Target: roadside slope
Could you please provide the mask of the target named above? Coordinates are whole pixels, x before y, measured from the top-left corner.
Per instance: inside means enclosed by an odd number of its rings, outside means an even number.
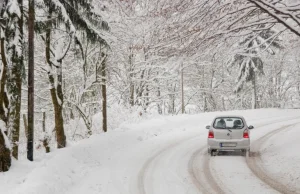
[[[300,193],[300,184],[299,186],[300,178],[300,153],[299,155],[300,147],[300,124],[290,127],[285,130],[280,131],[276,134],[267,139],[261,144],[259,148],[260,156],[258,160],[260,167],[264,169],[267,173],[286,187],[289,188],[290,193]]]

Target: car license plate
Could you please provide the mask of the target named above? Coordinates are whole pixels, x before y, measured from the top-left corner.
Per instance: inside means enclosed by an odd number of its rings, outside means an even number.
[[[220,147],[236,147],[236,143],[220,143]]]

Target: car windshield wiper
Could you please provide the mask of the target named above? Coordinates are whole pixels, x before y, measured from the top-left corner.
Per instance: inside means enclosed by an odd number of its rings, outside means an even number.
[[[231,132],[233,131],[228,128],[227,129],[227,130]]]

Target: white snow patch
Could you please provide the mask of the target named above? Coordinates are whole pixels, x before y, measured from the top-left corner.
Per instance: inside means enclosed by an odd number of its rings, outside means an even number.
[[[6,148],[12,149],[11,148],[11,146],[8,138],[5,134],[4,132],[7,130],[6,125],[4,121],[0,120],[0,129],[5,141],[5,144]]]
[[[262,159],[264,163],[264,167],[275,177],[280,180],[285,184],[292,188],[296,188],[300,191],[300,184],[299,186],[300,178],[300,154],[299,156],[300,142],[299,140],[300,136],[300,125],[296,125],[285,130],[276,135],[271,138],[266,142],[261,150],[262,154]]]
[[[286,123],[287,119],[299,116],[300,110],[261,109],[257,110],[222,112],[206,113],[195,115],[162,116],[135,123],[124,123],[115,130],[90,137],[64,149],[54,151],[42,159],[32,163],[22,161],[14,162],[12,168],[9,172],[0,174],[0,182],[1,192],[12,194],[20,193],[37,194],[57,194],[61,193],[70,194],[83,193],[96,194],[128,194],[139,193],[138,184],[142,167],[154,156],[153,162],[149,164],[150,171],[146,171],[146,189],[154,189],[156,194],[164,194],[168,193],[181,194],[185,191],[192,191],[193,186],[188,175],[187,163],[193,152],[206,145],[207,131],[204,126],[210,124],[215,115],[226,114],[242,115],[246,118],[248,125],[258,126],[266,123],[282,121],[283,123],[255,129],[250,134],[255,139]],[[260,181],[255,179],[240,158],[233,156],[223,160],[214,161],[211,165],[218,163],[227,165],[224,174],[215,174],[225,179],[229,185],[235,185],[235,193],[245,190],[263,193],[270,191],[262,185]],[[281,148],[273,147],[279,150],[279,156],[291,158],[296,149]],[[300,172],[296,168],[286,168],[287,172],[295,171]],[[284,160],[286,165],[291,164],[290,160]],[[273,168],[277,168],[278,164],[274,161]],[[289,135],[300,136],[299,132]],[[155,158],[155,154],[162,157]],[[173,148],[168,151],[168,147]],[[237,180],[242,182],[237,184]],[[289,178],[285,176],[288,182]]]

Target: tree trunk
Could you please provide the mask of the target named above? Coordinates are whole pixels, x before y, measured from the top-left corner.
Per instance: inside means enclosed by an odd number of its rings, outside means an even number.
[[[207,112],[208,111],[207,104],[207,99],[205,93],[203,93],[203,112]]]
[[[7,66],[8,68],[7,60],[6,56],[4,50],[5,52],[5,42],[4,38],[1,38],[1,55],[2,65],[0,77],[0,119],[5,123],[7,123],[7,117],[6,112],[7,112],[6,108],[9,107],[5,105],[5,101],[6,95],[5,88],[7,77]]]
[[[202,93],[203,99],[203,112],[207,112],[208,111],[207,104],[207,100],[206,93],[204,92]],[[203,90],[205,87],[205,67],[204,65],[200,66],[202,67],[201,69],[202,73],[201,71],[202,75],[202,80],[201,85],[200,85]]]
[[[173,94],[169,94],[169,98],[168,109],[168,113],[170,114],[174,114],[174,113],[173,109],[174,111],[173,103]]]
[[[158,89],[157,94],[157,96],[159,100],[159,102],[157,102],[158,113],[161,114],[163,113],[162,107],[162,103],[160,99],[161,97],[160,87],[156,88]]]
[[[21,55],[16,51],[16,47],[12,48],[13,52],[12,53],[12,64],[11,75],[9,79],[8,80],[8,89],[10,96],[10,105],[9,118],[8,131],[10,131],[12,136],[12,141],[13,145],[12,152],[12,156],[17,159],[18,159],[18,146],[20,130],[20,118],[21,102],[21,98],[22,76],[22,70],[24,67],[23,59],[24,60],[23,54],[23,50]],[[21,10],[21,18],[19,18],[18,22],[18,26],[20,33],[20,39],[23,43],[23,0],[18,0],[19,5]]]
[[[23,114],[23,118],[25,133],[27,139],[28,136],[28,126],[27,119],[25,114]]]
[[[130,87],[130,97],[129,102],[131,106],[134,106],[134,91],[135,89],[133,81],[134,74],[133,73],[133,54],[130,54],[129,59],[129,64],[130,68],[129,71]]]
[[[10,150],[6,147],[5,136],[7,136],[3,133],[3,129],[0,129],[0,172],[4,172],[8,171],[11,165],[11,163]]]
[[[12,141],[13,145],[12,150],[12,156],[17,159],[18,159],[18,146],[20,130],[20,120],[21,100],[21,88],[22,84],[21,75],[21,70],[20,66],[24,63],[20,61],[19,60],[18,65],[16,63],[12,68],[11,76],[12,75],[11,79],[9,79],[10,84],[9,85],[10,101],[9,122],[8,129],[11,133],[12,137]]]
[[[66,147],[66,137],[64,132],[63,117],[63,102],[62,81],[62,61],[58,61],[59,64],[57,68],[57,84],[55,87],[55,82],[54,77],[51,71],[48,72],[48,78],[51,86],[50,91],[52,102],[54,107],[55,125],[57,144],[57,148],[62,148]],[[53,8],[51,5],[49,8],[49,12],[47,25],[46,36],[46,60],[51,70],[52,67],[52,64],[50,58],[50,49],[51,35],[52,23],[51,21]]]
[[[181,63],[181,73],[180,71],[181,77],[181,106],[182,114],[186,113],[185,112],[184,96],[184,81],[183,70],[183,66]]]
[[[63,99],[60,99],[60,103],[58,100],[59,97],[57,93],[57,89],[54,86],[54,79],[53,75],[49,75],[49,80],[52,87],[50,90],[52,101],[54,107],[55,125],[56,134],[57,144],[57,148],[64,148],[66,145],[66,137],[64,131],[63,120],[62,111],[62,107]],[[59,85],[58,86],[59,88]],[[61,85],[60,86],[61,88]]]
[[[252,80],[252,87],[253,85],[252,94],[252,109],[256,109],[257,107],[257,99],[256,101],[257,96],[256,89],[256,76],[254,72],[254,76]]]
[[[145,101],[146,101],[145,105],[145,109],[149,106],[150,102],[149,103],[150,100],[149,95],[150,89],[149,91],[149,87],[147,84],[145,87],[145,92],[146,90],[145,95]]]
[[[170,84],[170,88],[169,92],[173,94],[169,94],[169,98],[168,109],[168,113],[171,114],[175,114],[175,96],[176,88],[176,84],[172,85],[174,84]]]
[[[50,92],[51,92],[52,100],[54,106],[55,120],[55,126],[57,142],[57,148],[62,148],[66,147],[66,137],[64,131],[63,121],[62,110],[62,105],[59,104],[56,98],[56,94],[55,89],[54,87]]]
[[[44,135],[45,135],[43,141],[43,146],[45,147],[46,153],[49,153],[50,152],[49,141],[48,136],[46,132],[46,123],[45,125],[46,121],[46,114],[47,113],[43,112],[43,123],[42,123]]]
[[[225,102],[223,95],[221,99],[222,101],[223,112],[224,111],[226,111]]]
[[[1,38],[1,43],[0,41],[1,49],[1,53],[2,67],[1,69],[2,71],[0,75],[0,121],[2,126],[6,127],[7,117],[5,109],[7,108],[6,105],[5,101],[6,95],[5,90],[4,92],[6,81],[7,61],[5,53],[5,47],[4,38]],[[5,138],[6,134],[3,132],[7,130],[1,127],[0,132],[0,172],[4,172],[9,170],[11,163],[10,151],[6,146]]]
[[[33,149],[34,143],[33,145],[34,137],[34,22],[35,18],[34,7],[35,1],[33,0],[29,0],[29,4],[28,33],[28,41],[29,45],[28,52],[29,50],[28,60],[29,58],[28,67],[28,118],[28,129],[27,148],[27,156],[28,160],[33,161]]]
[[[134,106],[134,84],[132,83],[130,83],[130,105],[133,106]]]
[[[103,52],[101,56],[106,58],[103,60],[101,65],[102,69],[101,73],[102,77],[102,83],[101,81],[102,91],[102,108],[103,124],[103,131],[106,132],[107,132],[107,102],[106,85],[106,67],[107,57]]]
[[[56,91],[57,95],[56,96],[57,99],[55,105],[54,103],[55,111],[55,121],[56,125],[57,145],[58,148],[62,148],[66,147],[66,137],[64,132],[63,109],[63,99],[62,80],[62,66],[61,61],[59,67],[57,67],[57,84]]]

